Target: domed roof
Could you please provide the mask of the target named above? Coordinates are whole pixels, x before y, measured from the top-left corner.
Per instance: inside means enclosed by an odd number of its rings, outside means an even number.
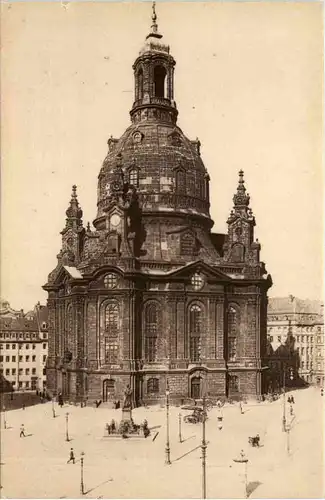
[[[124,177],[130,184],[136,183],[137,191],[141,202],[143,213],[168,211],[184,214],[196,214],[209,219],[208,174],[200,156],[200,144],[198,140],[190,141],[178,126],[167,121],[168,112],[150,109],[143,111],[143,120],[130,126],[118,141],[112,139],[109,143],[110,151],[105,159],[99,175],[98,204],[98,218],[103,215],[108,203],[109,186],[112,180],[115,166],[119,160],[122,166]]]

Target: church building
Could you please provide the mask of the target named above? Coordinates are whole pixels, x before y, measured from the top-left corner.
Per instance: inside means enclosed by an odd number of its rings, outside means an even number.
[[[264,360],[266,347],[267,293],[272,281],[260,259],[260,244],[254,237],[255,220],[241,170],[233,199],[233,207],[227,220],[228,234],[212,233],[213,222],[210,216],[210,197],[209,174],[201,159],[199,139],[189,140],[177,125],[178,112],[174,96],[174,72],[176,63],[158,30],[156,13],[153,5],[152,26],[143,46],[133,65],[134,77],[134,102],[130,112],[131,124],[119,139],[111,137],[108,141],[108,151],[98,175],[97,214],[92,226],[84,227],[75,185],[73,187],[56,268],[50,273],[44,289],[48,292],[48,320],[49,342],[47,365],[47,388],[54,394],[60,392],[72,400],[121,400],[126,386],[130,384],[133,405],[152,404],[164,400],[168,382],[171,402],[199,399],[204,393],[211,399],[222,397],[237,399],[243,396],[259,397],[263,391]]]

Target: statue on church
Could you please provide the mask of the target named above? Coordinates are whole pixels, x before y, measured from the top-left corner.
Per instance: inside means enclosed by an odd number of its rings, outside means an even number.
[[[129,384],[128,384],[124,392],[123,409],[132,409],[132,400],[131,402],[132,391]]]

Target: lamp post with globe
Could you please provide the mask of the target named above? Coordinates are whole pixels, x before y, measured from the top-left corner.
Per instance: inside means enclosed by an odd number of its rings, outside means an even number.
[[[170,455],[170,450],[169,431],[169,393],[170,395],[168,379],[167,381],[166,388],[166,438],[165,457],[165,462],[166,466],[171,464]]]

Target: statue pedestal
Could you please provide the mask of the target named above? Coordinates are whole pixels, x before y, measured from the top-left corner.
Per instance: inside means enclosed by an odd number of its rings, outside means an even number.
[[[132,410],[131,408],[127,408],[127,409],[122,408],[122,420],[125,421],[131,421],[132,415]]]

